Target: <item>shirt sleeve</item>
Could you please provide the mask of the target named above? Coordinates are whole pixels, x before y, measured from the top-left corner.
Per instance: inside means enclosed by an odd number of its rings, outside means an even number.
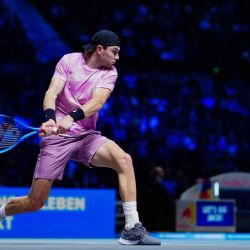
[[[67,80],[68,76],[69,69],[68,60],[68,55],[64,55],[57,64],[55,70],[53,77],[56,77],[61,79],[65,81]]]
[[[111,92],[112,92],[115,86],[115,85],[118,75],[117,71],[115,67],[113,67],[113,68],[104,74],[104,75],[96,85],[96,88],[106,88],[111,90]]]

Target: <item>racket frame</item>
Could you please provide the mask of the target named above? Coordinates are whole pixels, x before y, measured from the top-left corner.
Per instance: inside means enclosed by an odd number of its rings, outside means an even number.
[[[20,137],[20,139],[18,140],[12,145],[4,149],[0,150],[0,154],[3,153],[4,153],[12,149],[17,145],[27,138],[34,135],[39,133],[40,128],[30,126],[20,121],[14,117],[6,116],[8,115],[2,115],[1,113],[0,117],[3,117],[7,119],[12,120],[14,124],[15,124],[15,123],[20,125],[27,129],[34,130]],[[16,127],[18,127],[17,125]]]

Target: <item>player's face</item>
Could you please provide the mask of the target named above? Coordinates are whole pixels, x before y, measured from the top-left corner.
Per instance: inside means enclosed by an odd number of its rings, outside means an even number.
[[[108,46],[105,50],[104,47],[101,51],[100,56],[101,64],[106,67],[109,68],[111,68],[119,59],[119,55],[120,47],[118,46]]]

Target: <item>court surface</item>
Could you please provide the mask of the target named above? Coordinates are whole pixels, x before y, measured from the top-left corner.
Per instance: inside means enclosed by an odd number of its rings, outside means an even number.
[[[126,249],[133,250],[137,249],[142,250],[148,249],[152,250],[156,249],[179,250],[231,250],[250,249],[250,240],[201,240],[197,239],[189,240],[162,240],[162,246],[123,246],[118,244],[117,240],[113,239],[50,239],[0,239],[0,250],[107,250]]]

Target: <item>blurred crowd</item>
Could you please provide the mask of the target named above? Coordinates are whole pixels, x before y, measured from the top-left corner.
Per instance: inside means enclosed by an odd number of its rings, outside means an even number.
[[[121,35],[122,41],[120,60],[117,66],[119,77],[114,92],[100,113],[98,128],[105,135],[114,140],[132,155],[138,182],[139,204],[145,224],[152,230],[173,230],[174,202],[184,190],[194,184],[196,179],[200,177],[206,178],[221,173],[232,171],[248,171],[250,162],[249,150],[250,146],[249,120],[250,102],[249,98],[250,90],[250,38],[249,1],[170,1],[117,1],[114,6],[113,1],[96,3],[96,1],[28,0],[60,35],[63,40],[75,51],[81,51],[82,45],[86,43],[97,30],[105,28],[110,29]],[[39,63],[36,58],[34,49],[17,17],[9,14],[5,5],[0,0],[1,68],[0,113],[18,115],[28,120],[32,125],[37,126],[43,121],[42,110],[42,101],[57,61]],[[38,137],[24,142],[8,153],[0,155],[0,185],[13,186],[29,186],[31,181],[38,151]],[[75,187],[118,187],[115,173],[111,170],[85,168],[74,162],[70,161],[65,172],[64,181],[56,184],[60,186]],[[147,213],[157,213],[155,204],[168,213],[160,212],[157,221],[151,222]]]

